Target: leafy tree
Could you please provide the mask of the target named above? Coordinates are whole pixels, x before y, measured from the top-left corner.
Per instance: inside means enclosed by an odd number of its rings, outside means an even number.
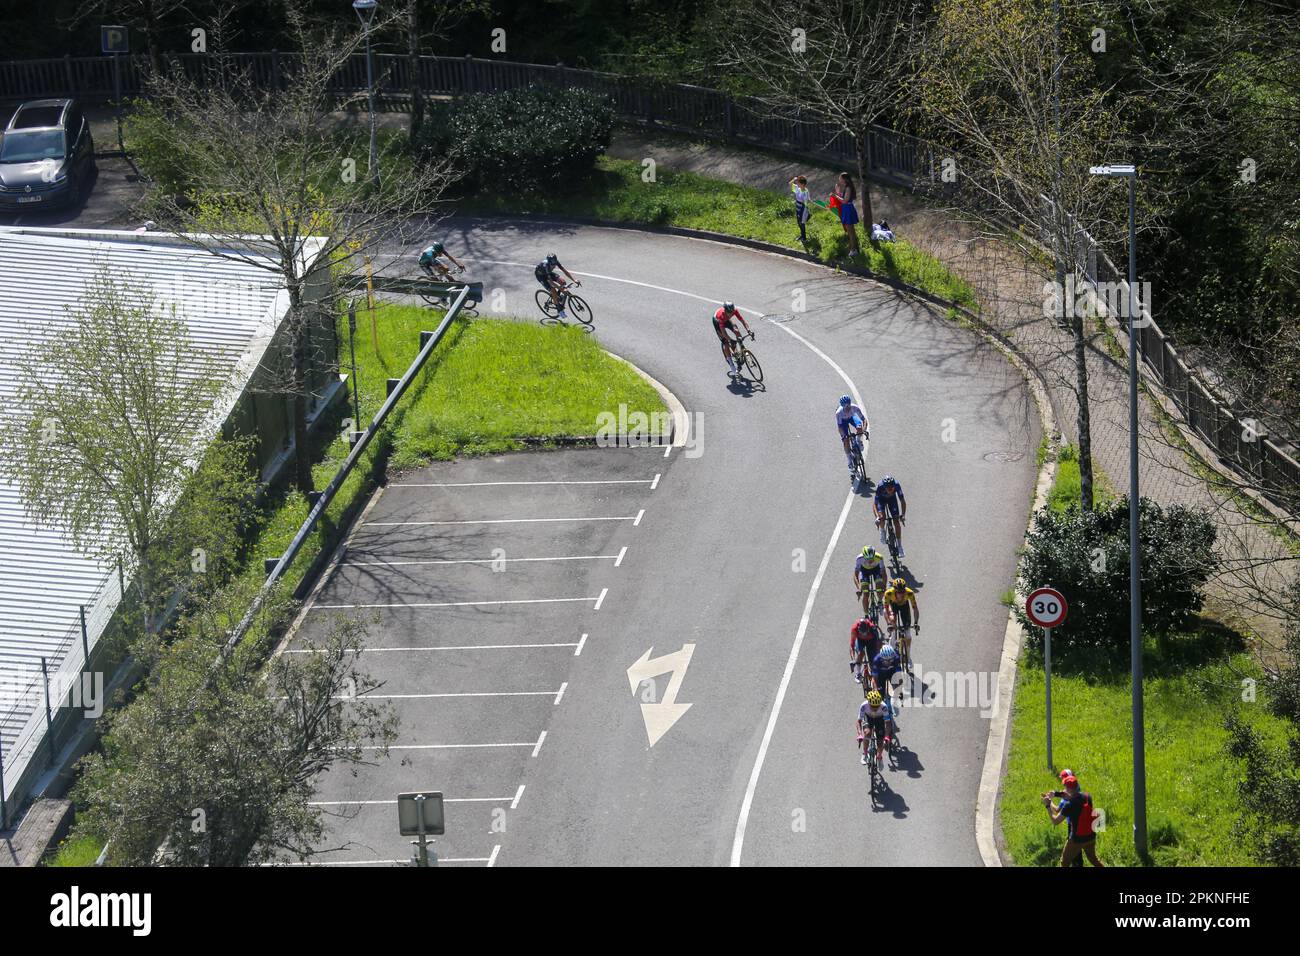
[[[1129,500],[1125,497],[1089,511],[1075,505],[1062,513],[1043,508],[1035,513],[1019,571],[1018,591],[1025,596],[1039,586],[1053,586],[1064,594],[1071,607],[1066,621],[1055,633],[1074,642],[1098,645],[1127,645],[1129,638]],[[1204,585],[1219,563],[1214,548],[1216,533],[1213,521],[1205,512],[1180,506],[1163,507],[1144,497],[1139,506],[1142,589],[1142,622],[1145,630],[1156,634],[1184,630],[1202,606]],[[1021,624],[1035,632],[1022,608],[1016,611]]]

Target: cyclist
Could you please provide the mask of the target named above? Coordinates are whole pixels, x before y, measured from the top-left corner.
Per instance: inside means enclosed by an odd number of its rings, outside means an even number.
[[[452,276],[451,270],[439,259],[444,256],[457,266],[457,272],[464,272],[464,266],[449,253],[441,242],[435,241],[421,251],[418,262],[419,266],[430,278],[450,280]]]
[[[858,742],[862,750],[861,763],[865,765],[868,761],[868,734],[875,734],[877,742],[877,753],[881,752],[889,741],[887,723],[890,712],[885,705],[882,695],[874,690],[867,694],[866,698],[859,708],[857,719]]]
[[[850,475],[851,481],[856,480],[854,468],[854,457],[850,444],[850,432],[859,436],[869,437],[869,424],[865,413],[853,400],[850,395],[842,395],[839,400],[839,404],[835,416],[837,428],[841,437]]]
[[[733,357],[734,346],[743,335],[734,323],[738,320],[744,327],[746,332],[753,338],[753,333],[745,319],[736,308],[733,302],[727,301],[714,313],[712,321],[714,329],[721,343],[721,348],[727,363],[730,378],[735,379],[740,374]],[[735,337],[735,343],[728,334],[729,330]]]
[[[869,673],[863,674],[863,666],[866,661],[870,661],[882,647],[882,636],[876,624],[868,617],[863,617],[855,622],[851,629],[850,639],[851,659],[850,666],[856,680],[869,687]]]
[[[902,539],[902,525],[906,522],[907,506],[901,485],[892,475],[885,475],[876,488],[873,503],[876,524],[880,529],[880,543],[886,545],[887,539],[885,526],[886,512],[893,523],[893,528],[898,545],[898,557],[905,557]]]
[[[880,592],[886,587],[884,557],[874,546],[866,546],[856,560],[853,575],[855,591],[861,597],[864,614],[871,614],[871,596],[878,586]]]
[[[566,285],[553,270],[558,269],[566,275],[573,286],[580,286],[581,282],[574,277],[560,262],[555,253],[549,253],[546,258],[535,267],[535,277],[540,284],[549,291],[552,301],[556,307],[558,319],[567,319],[560,297],[560,292]]]
[[[915,632],[919,634],[919,611],[915,591],[907,586],[906,579],[896,576],[882,595],[882,599],[885,609],[887,623],[891,629],[896,629],[900,651],[907,659],[910,667],[911,657],[910,653],[911,637],[909,630],[914,628]]]
[[[901,671],[901,663],[898,653],[892,645],[884,644],[876,655],[870,660],[870,674],[873,681],[875,690],[886,696],[891,692],[892,678]]]

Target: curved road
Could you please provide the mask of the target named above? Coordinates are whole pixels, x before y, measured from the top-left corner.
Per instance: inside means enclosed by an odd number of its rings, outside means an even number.
[[[673,391],[691,415],[695,449],[662,460],[663,482],[595,624],[587,651],[573,660],[564,706],[554,708],[543,753],[527,769],[527,796],[511,817],[496,865],[836,865],[979,865],[973,813],[987,733],[986,707],[999,662],[1007,610],[998,602],[1012,578],[1032,494],[1038,422],[1021,376],[979,338],[881,286],[778,256],[701,241],[611,229],[457,218],[437,228],[488,294],[480,311],[534,315],[532,266],[551,250],[582,280],[601,345],[635,363]],[[905,752],[886,778],[889,788],[873,805],[851,727],[862,694],[848,672],[847,629],[858,611],[849,584],[854,554],[872,539],[869,496],[852,494],[831,418],[847,377],[855,386],[872,421],[868,475],[896,474],[910,501],[906,569],[918,592],[923,629],[913,648],[918,671],[931,691],[900,716]],[[658,657],[686,644],[696,645],[677,699],[693,706],[652,749],[626,670],[651,647]],[[759,334],[753,345],[766,373],[765,391],[731,387],[707,317],[723,298],[733,298]]]

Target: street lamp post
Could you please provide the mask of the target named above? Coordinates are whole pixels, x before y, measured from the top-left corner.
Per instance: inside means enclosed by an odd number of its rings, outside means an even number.
[[[1135,849],[1141,859],[1147,856],[1147,832],[1144,739],[1139,520],[1138,413],[1137,323],[1135,205],[1137,167],[1130,164],[1090,167],[1091,174],[1109,178],[1128,179],[1128,292],[1127,301],[1129,348],[1130,491],[1129,496],[1130,526],[1130,587],[1131,599],[1130,632],[1132,684],[1134,822]]]
[[[379,185],[379,172],[377,163],[375,97],[370,32],[370,27],[378,6],[377,0],[353,0],[352,5],[363,27],[366,50],[367,82],[368,92],[368,107],[370,124],[369,163],[372,183]]]

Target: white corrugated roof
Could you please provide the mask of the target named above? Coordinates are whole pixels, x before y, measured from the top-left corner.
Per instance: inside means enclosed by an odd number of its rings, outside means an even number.
[[[88,281],[104,266],[138,286],[152,287],[164,308],[174,306],[196,342],[227,357],[240,389],[246,384],[287,306],[287,295],[278,287],[275,274],[252,263],[215,256],[167,234],[15,228],[0,228],[0,402],[11,403],[18,388],[17,357],[29,343],[55,334],[71,325],[66,310],[83,298]],[[0,478],[0,744],[9,758],[14,740],[35,710],[43,708],[41,695],[24,692],[35,681],[39,691],[42,655],[53,672],[73,643],[80,645],[79,606],[97,604],[100,618],[116,603],[115,572],[78,553],[59,529],[35,527],[28,519],[16,489]],[[6,785],[16,770],[6,758]],[[230,409],[213,409],[223,419]]]

